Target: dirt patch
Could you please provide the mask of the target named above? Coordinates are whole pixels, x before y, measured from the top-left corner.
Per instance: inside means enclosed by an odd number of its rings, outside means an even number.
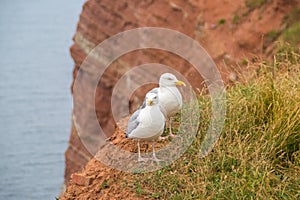
[[[128,199],[144,199],[138,196],[133,190],[131,186],[131,188],[126,185],[126,179],[130,178],[131,174],[129,173],[119,171],[112,168],[103,164],[95,158],[92,158],[87,164],[81,172],[76,173],[71,176],[71,180],[68,187],[66,191],[60,199],[63,200],[80,199]],[[117,146],[125,150],[132,152],[137,152],[137,142],[125,137],[125,131],[129,117],[123,119],[118,123],[118,127],[115,132],[108,140],[108,141]],[[141,152],[151,152],[152,150],[151,142],[141,142]],[[161,141],[156,144],[157,149],[161,148],[169,142],[167,141]],[[103,156],[98,154],[96,157]]]

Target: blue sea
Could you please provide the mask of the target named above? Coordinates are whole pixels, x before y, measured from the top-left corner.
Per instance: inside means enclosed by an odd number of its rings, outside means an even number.
[[[68,144],[71,122],[72,99],[70,93],[70,86],[72,78],[73,61],[70,56],[69,50],[84,0],[0,0],[0,7],[0,159],[0,199],[6,200],[35,199],[54,199],[60,194],[64,173],[64,153]]]

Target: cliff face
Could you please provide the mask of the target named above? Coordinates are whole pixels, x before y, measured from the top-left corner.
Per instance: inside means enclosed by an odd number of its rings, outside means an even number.
[[[74,43],[71,48],[71,55],[75,63],[73,78],[75,79],[81,64],[92,49],[101,42],[111,36],[123,31],[140,27],[162,27],[177,30],[197,40],[209,53],[215,61],[222,73],[224,79],[226,82],[232,64],[240,62],[241,59],[255,57],[264,55],[268,49],[263,47],[264,43],[263,36],[274,30],[280,30],[284,16],[295,5],[295,1],[283,1],[275,0],[265,5],[260,5],[254,9],[246,5],[244,0],[234,0],[230,1],[224,0],[207,1],[203,0],[147,0],[143,1],[137,0],[123,0],[119,1],[103,0],[88,0],[84,5],[74,38]],[[112,118],[110,98],[106,97],[111,95],[113,87],[121,75],[132,67],[145,63],[153,62],[164,64],[173,67],[185,76],[194,88],[200,87],[201,77],[197,76],[192,66],[184,60],[169,53],[149,49],[142,51],[135,51],[123,56],[114,62],[104,74],[97,88],[95,103],[97,116],[100,124],[108,135],[114,133],[115,123]],[[80,170],[90,160],[91,156],[81,143],[73,123],[68,149],[65,154],[66,158],[65,183],[68,184],[71,174]],[[132,100],[133,107],[139,103],[148,86],[137,91],[137,100]],[[92,107],[95,105],[87,105],[83,97],[78,103],[84,108]],[[90,76],[83,70],[83,74]]]

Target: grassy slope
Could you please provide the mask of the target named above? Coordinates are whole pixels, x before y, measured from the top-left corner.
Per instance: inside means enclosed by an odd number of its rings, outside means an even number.
[[[256,77],[242,84],[237,84],[227,90],[227,120],[217,145],[209,155],[203,159],[198,158],[201,142],[201,137],[205,132],[209,122],[209,100],[204,98],[200,99],[201,125],[200,131],[194,142],[184,155],[170,166],[152,173],[130,175],[123,174],[127,179],[126,183],[139,197],[146,198],[175,199],[300,199],[300,153],[299,149],[300,141],[300,85],[299,56],[295,53],[287,53],[277,56],[282,61],[274,63],[270,66],[262,65]]]

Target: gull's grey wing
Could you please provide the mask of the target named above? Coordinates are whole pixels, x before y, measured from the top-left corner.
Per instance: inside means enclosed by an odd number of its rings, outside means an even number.
[[[158,88],[154,88],[147,93],[153,93],[158,94]],[[142,105],[141,105],[139,109],[142,109],[146,107],[146,99],[145,97]]]
[[[130,118],[128,122],[127,130],[126,133],[126,137],[129,137],[130,133],[139,125],[139,123],[138,119],[137,119],[141,110],[142,109],[138,109],[138,110],[134,112],[132,116]]]

